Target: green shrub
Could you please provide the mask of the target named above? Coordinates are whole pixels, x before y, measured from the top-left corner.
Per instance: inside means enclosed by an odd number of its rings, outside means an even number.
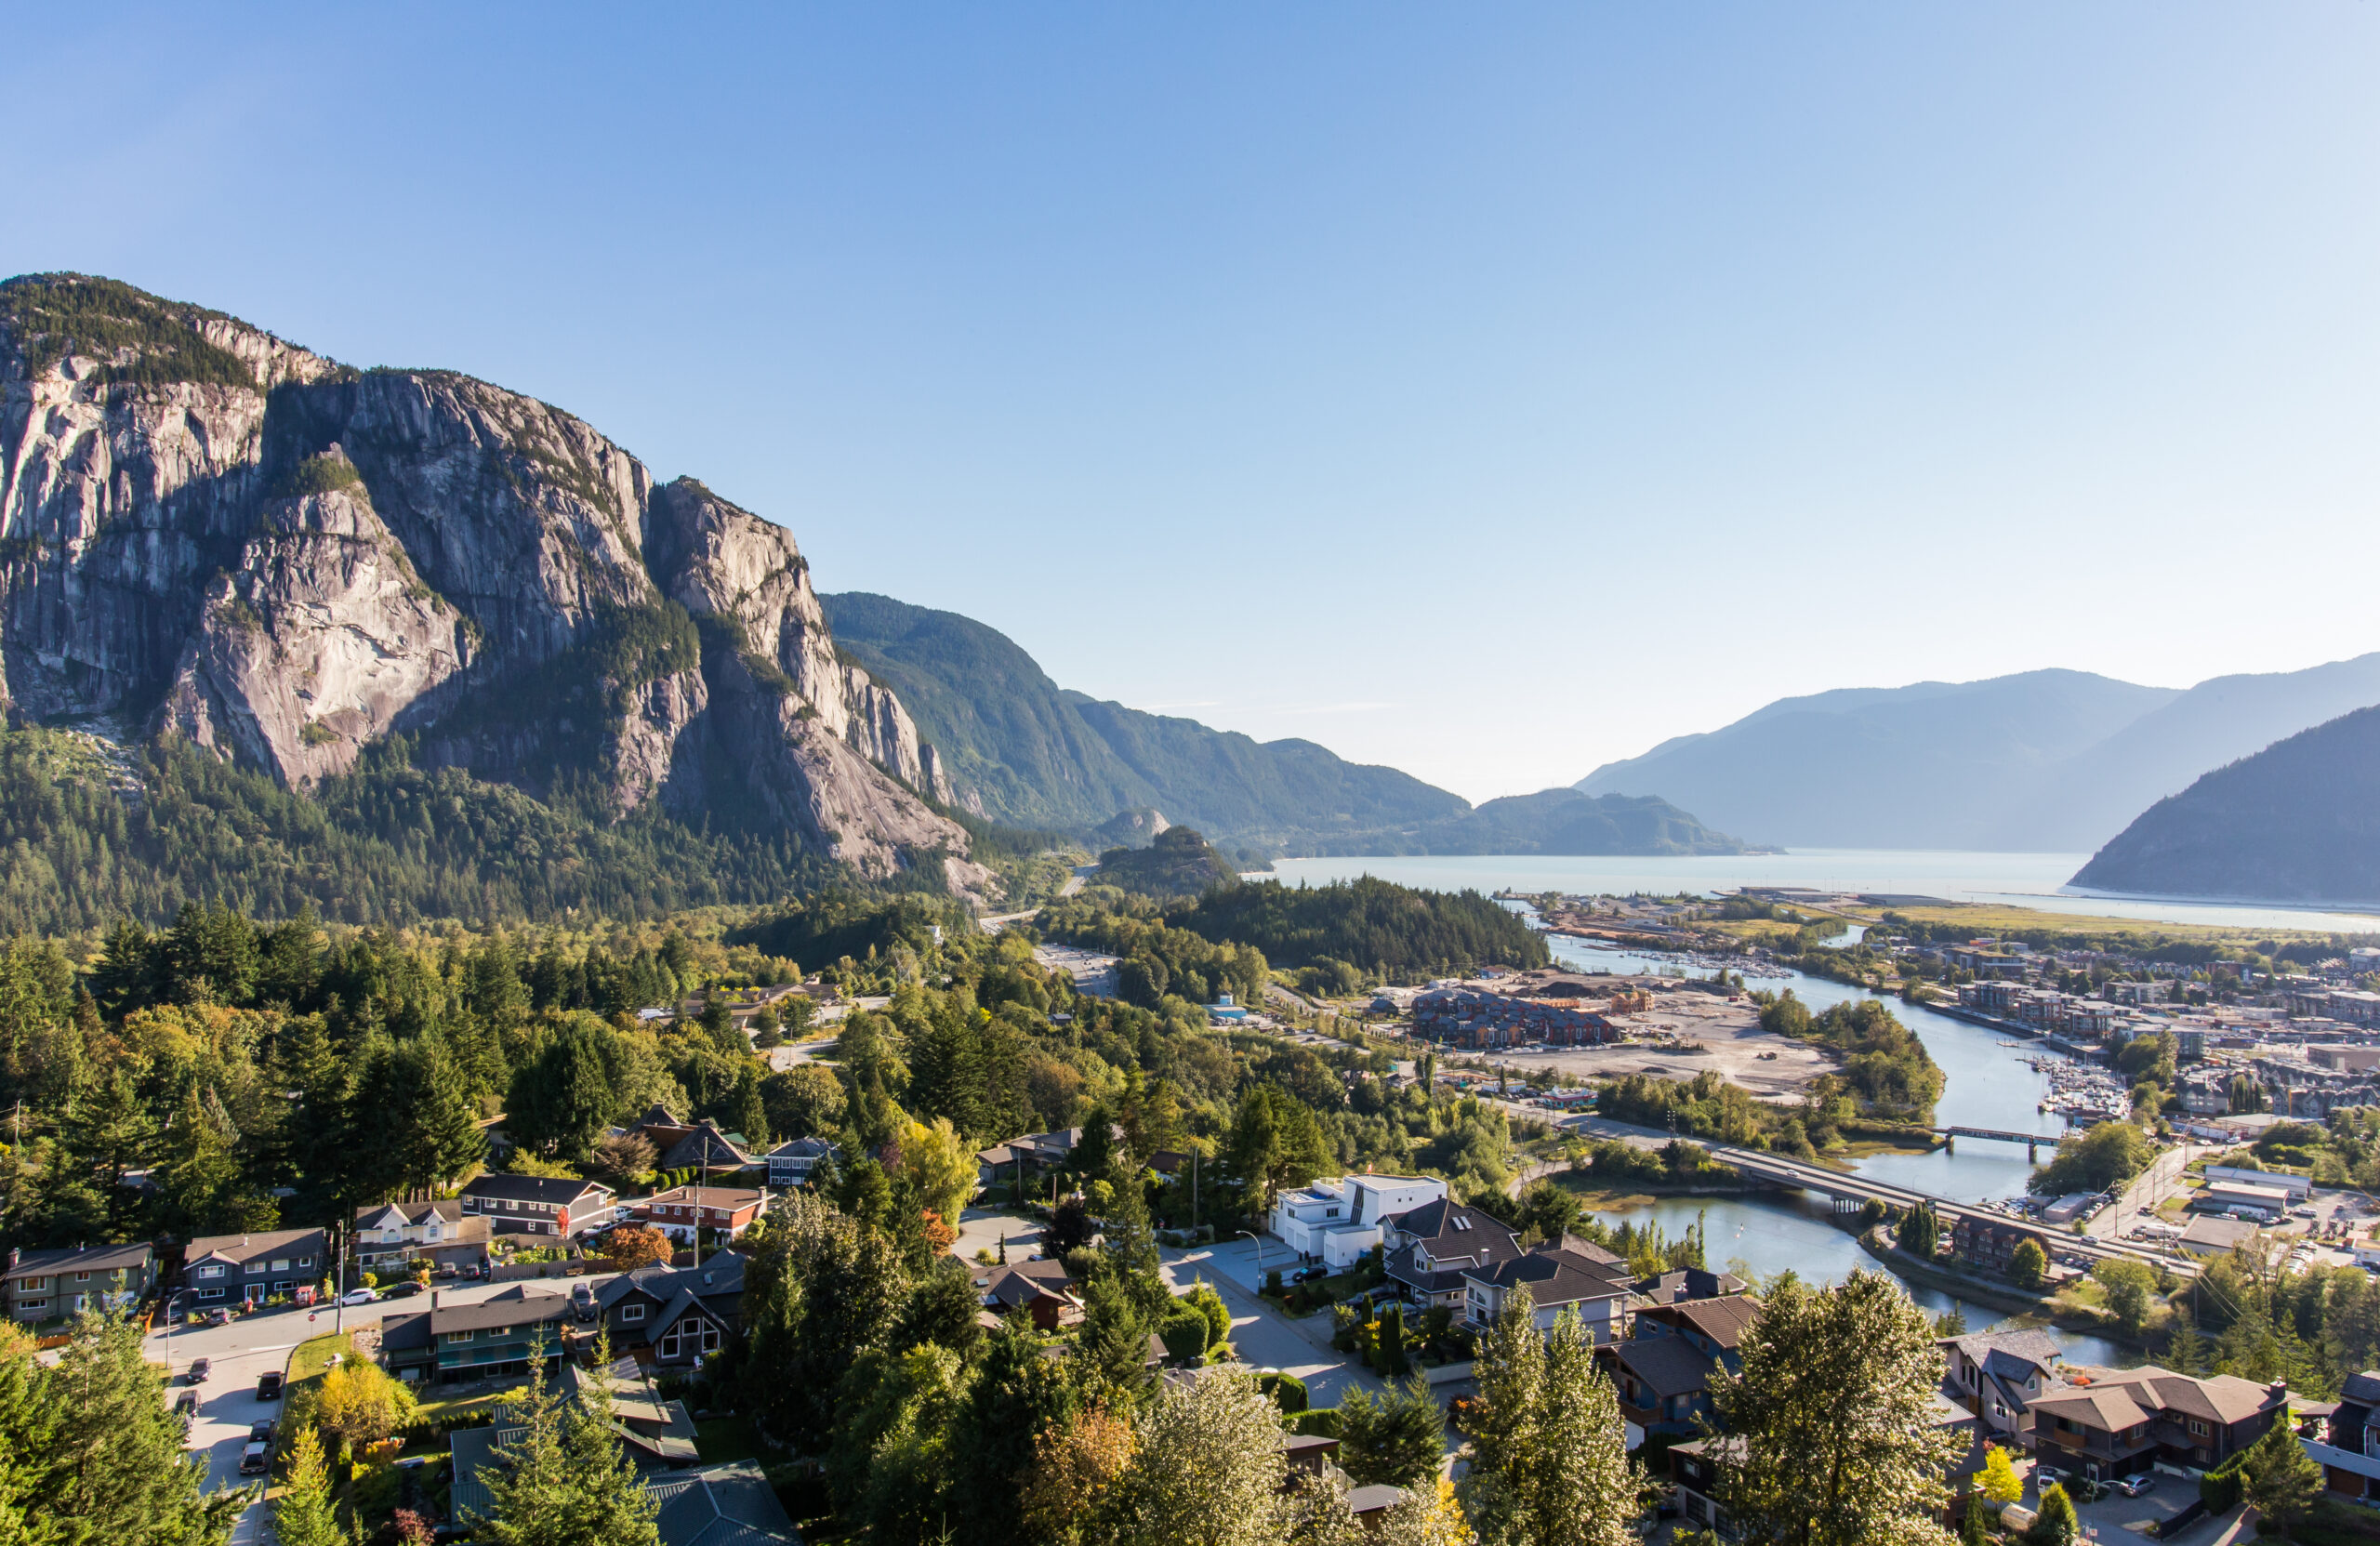
[[[1170,1313],[1158,1328],[1158,1334],[1170,1357],[1187,1363],[1195,1362],[1203,1356],[1207,1349],[1208,1323],[1205,1316],[1194,1308],[1183,1306]]]
[[[1302,1410],[1289,1417],[1287,1425],[1289,1432],[1296,1434],[1337,1438],[1342,1436],[1342,1415],[1338,1407],[1319,1407]]]
[[[1264,1374],[1259,1377],[1259,1388],[1273,1399],[1285,1414],[1301,1414],[1308,1410],[1309,1395],[1305,1384],[1295,1376],[1284,1372]]]
[[[2224,1513],[2239,1506],[2243,1499],[2247,1479],[2244,1468],[2245,1450],[2202,1476],[2200,1483],[2201,1497],[2210,1513]]]

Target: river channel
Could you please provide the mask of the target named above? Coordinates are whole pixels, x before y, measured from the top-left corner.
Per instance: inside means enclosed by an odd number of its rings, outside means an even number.
[[[1607,1222],[1656,1220],[1673,1235],[1703,1218],[1709,1256],[1713,1266],[1739,1263],[1764,1276],[1790,1267],[1806,1280],[1837,1282],[1856,1267],[1877,1265],[1831,1218],[1831,1204],[1808,1193],[1732,1197],[1677,1197],[1603,1215]],[[2037,1110],[2049,1090],[2048,1079],[2023,1061],[2042,1050],[2030,1044],[2006,1045],[2010,1037],[1895,998],[1885,999],[1895,1014],[1917,1035],[1946,1077],[1937,1121],[2011,1131],[2033,1131],[2053,1139],[2064,1130],[2062,1117]],[[1851,1162],[1858,1172],[1958,1200],[1974,1201],[2021,1195],[2032,1170],[2024,1150],[2010,1144],[1967,1139],[1950,1152],[1884,1154]],[[1556,959],[1573,970],[1657,973],[1673,963],[1559,937],[1548,937]],[[1776,991],[1789,988],[1816,1011],[1872,994],[1828,980],[1790,971],[1752,984]],[[1959,1308],[1974,1329],[2001,1322],[2003,1312],[1911,1283],[1911,1297],[1932,1313]],[[2116,1345],[2097,1338],[2060,1332],[2070,1359],[2111,1365],[2137,1361]]]

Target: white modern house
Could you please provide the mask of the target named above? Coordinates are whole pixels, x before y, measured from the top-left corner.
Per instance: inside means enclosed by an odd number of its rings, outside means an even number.
[[[1362,1175],[1318,1179],[1303,1189],[1278,1195],[1268,1227],[1294,1251],[1317,1258],[1335,1270],[1352,1265],[1374,1247],[1387,1243],[1386,1222],[1411,1209],[1448,1198],[1447,1183],[1434,1178]]]

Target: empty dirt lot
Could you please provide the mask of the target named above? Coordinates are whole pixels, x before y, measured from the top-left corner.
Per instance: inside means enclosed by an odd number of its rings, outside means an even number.
[[[1798,1095],[1815,1077],[1841,1066],[1831,1052],[1760,1029],[1755,1005],[1700,995],[1663,995],[1653,1011],[1613,1018],[1615,1025],[1631,1037],[1660,1032],[1656,1041],[1630,1041],[1595,1047],[1529,1047],[1497,1050],[1478,1055],[1521,1071],[1549,1066],[1580,1077],[1647,1073],[1686,1081],[1708,1069],[1762,1097]]]

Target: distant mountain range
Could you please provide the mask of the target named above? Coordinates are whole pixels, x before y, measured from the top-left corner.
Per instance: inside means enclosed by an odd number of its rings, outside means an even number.
[[[1390,768],[1350,763],[1313,742],[1290,739],[1263,743],[1185,719],[1151,714],[1061,688],[1012,640],[976,620],[864,592],[820,596],[838,647],[896,694],[939,757],[957,803],[982,817],[1010,826],[1116,835],[1118,813],[1142,812],[1137,830],[1154,833],[1149,812],[1238,848],[1274,853],[1656,853],[1741,852],[1741,845],[1660,799],[1590,799],[1564,788],[1489,802],[1474,811],[1462,798]]]
[[[1634,759],[1604,765],[1575,786],[1581,793],[1657,795],[1723,828],[1764,841],[1800,846],[2055,852],[2091,851],[2160,799],[2183,789],[2201,774],[2329,719],[2380,701],[2380,653],[2295,672],[2217,677],[2185,691],[2142,686],[2074,670],[2043,670],[1965,683],[1924,682],[1893,689],[1849,689],[1777,701],[1717,731],[1674,738]]]
[[[2180,793],[2160,800],[2111,839],[2073,879],[2074,885],[2118,892],[2362,905],[2380,905],[2380,707],[2358,709],[2202,775]]]

